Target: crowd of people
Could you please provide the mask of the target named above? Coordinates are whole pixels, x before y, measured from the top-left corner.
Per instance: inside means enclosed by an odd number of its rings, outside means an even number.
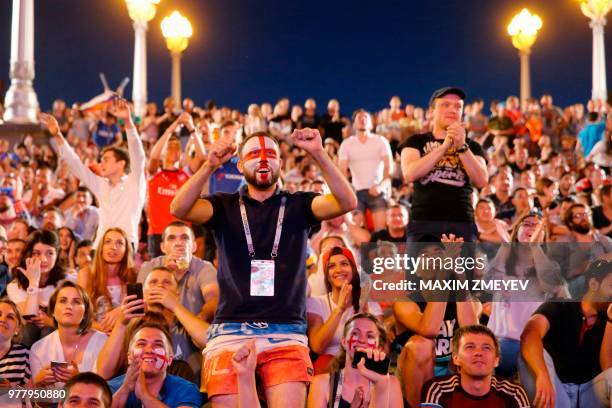
[[[313,98],[295,106],[287,99],[249,106],[246,113],[210,102],[201,107],[188,97],[178,106],[168,97],[161,108],[150,102],[143,117],[135,116],[131,103],[121,98],[86,111],[57,99],[48,113],[39,113],[44,136],[26,136],[14,146],[0,139],[0,391],[15,388],[64,388],[59,406],[144,407],[339,407],[609,407],[612,383],[612,105],[598,101],[558,108],[549,94],[520,104],[516,96],[490,102],[488,116],[480,99],[469,100],[462,88],[446,87],[434,91],[427,107],[405,104],[395,95],[387,108],[375,113],[360,109],[345,117],[337,100],[331,99],[322,115]],[[475,294],[463,291],[411,291],[404,298],[378,302],[373,294],[369,253],[408,253],[422,257],[455,257],[476,251],[486,255],[486,265],[465,275],[487,279],[529,279],[522,302],[504,293]],[[416,269],[415,277],[426,282],[440,278],[440,270]],[[0,394],[3,406],[23,405]],[[465,280],[453,270],[446,277]]]

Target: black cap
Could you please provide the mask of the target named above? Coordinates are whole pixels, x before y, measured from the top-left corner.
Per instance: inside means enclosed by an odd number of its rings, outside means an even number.
[[[435,91],[430,98],[429,102],[429,106],[432,106],[435,100],[436,99],[444,96],[449,94],[453,94],[458,96],[463,100],[467,99],[466,98],[466,94],[462,89],[455,87],[444,87]]]

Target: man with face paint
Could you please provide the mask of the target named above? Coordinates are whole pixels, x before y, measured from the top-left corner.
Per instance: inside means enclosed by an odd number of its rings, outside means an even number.
[[[143,324],[134,334],[129,344],[128,351],[128,368],[126,373],[109,381],[109,385],[113,393],[112,408],[125,407],[190,407],[199,408],[201,404],[201,396],[199,390],[194,384],[179,377],[167,374],[167,370],[173,359],[171,337],[162,326],[149,322]]]
[[[174,215],[195,223],[203,223],[213,229],[219,252],[218,280],[220,289],[220,301],[210,332],[205,353],[203,386],[214,404],[238,405],[238,389],[236,375],[231,361],[234,352],[248,341],[254,339],[257,352],[257,374],[261,379],[266,392],[267,403],[271,408],[304,405],[307,384],[313,374],[307,345],[305,311],[307,242],[310,228],[323,220],[333,218],[356,208],[356,197],[350,185],[324,150],[319,132],[312,129],[298,129],[292,135],[294,145],[305,150],[320,168],[331,194],[319,195],[308,192],[289,193],[277,187],[281,165],[280,151],[277,141],[264,133],[255,133],[245,138],[238,150],[238,168],[245,176],[246,184],[236,193],[218,193],[200,198],[202,189],[214,171],[233,156],[236,146],[220,138],[211,147],[207,161],[197,173],[180,189],[171,206]]]
[[[184,306],[179,299],[179,288],[176,277],[170,269],[162,266],[153,268],[146,277],[143,288],[144,302],[146,311],[161,315],[165,321],[170,332],[172,342],[173,358],[187,363],[193,372],[189,374],[194,380],[199,377],[202,361],[201,350],[206,342],[206,334],[209,324]],[[112,376],[119,368],[122,362],[120,358],[117,358],[124,346],[124,340],[131,320],[137,316],[142,316],[142,314],[134,314],[134,308],[142,308],[142,301],[135,300],[135,295],[130,295],[125,298],[120,307],[124,318],[118,320],[109,339],[102,350],[98,359],[97,372],[101,375],[108,377]]]

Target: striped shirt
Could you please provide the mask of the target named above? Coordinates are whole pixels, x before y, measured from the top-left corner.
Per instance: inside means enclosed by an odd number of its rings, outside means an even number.
[[[459,374],[443,377],[431,380],[424,385],[422,395],[422,403],[438,404],[446,408],[521,408],[530,407],[530,403],[525,391],[521,386],[507,380],[498,379],[494,375],[491,380],[491,387],[488,393],[482,396],[474,396],[466,392],[461,386]]]
[[[10,349],[4,356],[0,358],[0,378],[7,380],[11,383],[12,386],[25,385],[31,377],[29,362],[29,349],[23,345],[18,343],[13,343]]]

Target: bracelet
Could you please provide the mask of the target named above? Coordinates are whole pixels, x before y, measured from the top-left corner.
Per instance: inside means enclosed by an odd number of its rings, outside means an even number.
[[[35,287],[29,286],[26,291],[28,295],[32,295],[36,294],[41,290],[37,287]]]

